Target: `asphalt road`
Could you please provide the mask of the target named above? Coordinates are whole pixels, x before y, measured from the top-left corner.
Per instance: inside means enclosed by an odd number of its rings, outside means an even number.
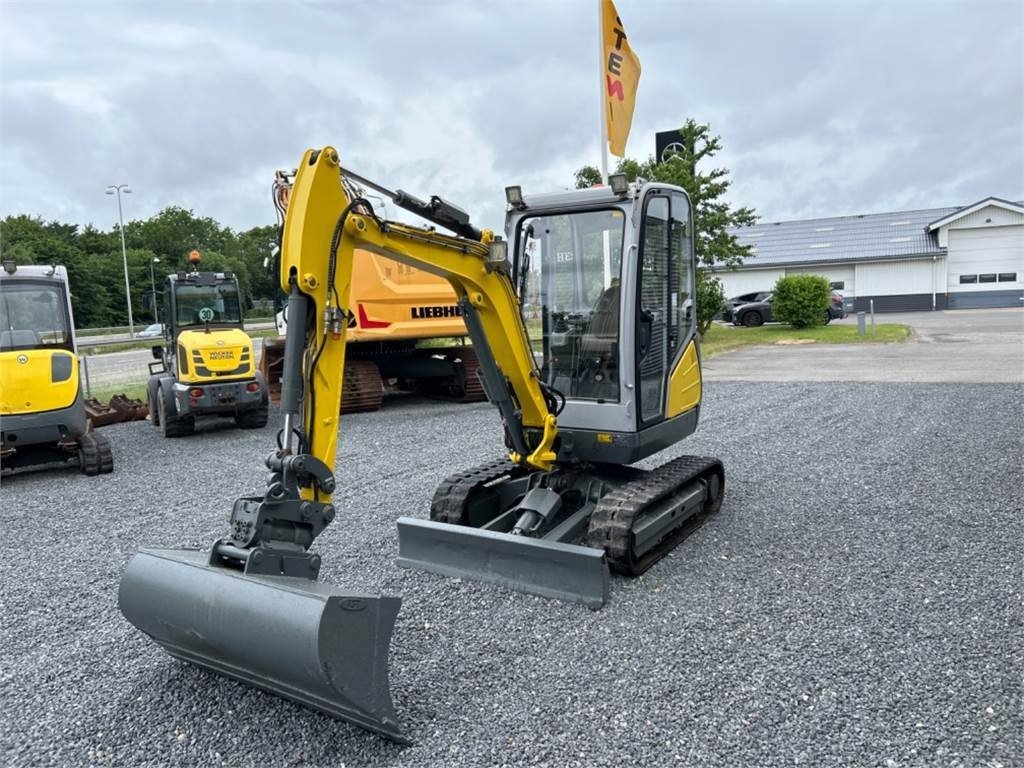
[[[261,459],[272,445],[273,427],[249,433],[213,426],[186,440],[163,440],[147,422],[106,428],[117,449],[115,474],[91,479],[67,470],[4,478],[0,493],[0,521],[7,545],[0,566],[0,765],[421,766],[1015,766],[1024,754],[1021,542],[1024,538],[1023,387],[1012,385],[741,383],[709,381],[700,432],[657,460],[682,452],[721,456],[729,478],[722,511],[642,578],[613,578],[611,601],[600,611],[396,568],[396,517],[425,515],[433,489],[447,472],[496,457],[501,444],[498,420],[488,404],[458,405],[392,398],[383,412],[346,416],[337,468],[339,517],[318,541],[326,582],[404,596],[391,650],[391,681],[398,713],[415,745],[404,749],[364,731],[170,659],[122,619],[114,604],[121,570],[138,546],[201,546],[223,534],[232,500],[263,487]]]
[[[913,326],[915,337],[906,343],[832,345],[828,344],[780,345],[749,347],[718,355],[705,362],[704,373],[706,380],[778,381],[945,382],[974,383],[1024,383],[1024,309],[1003,309],[877,314],[877,323],[903,323]],[[854,315],[838,322],[856,325]],[[747,332],[745,328],[736,328],[735,333]]]

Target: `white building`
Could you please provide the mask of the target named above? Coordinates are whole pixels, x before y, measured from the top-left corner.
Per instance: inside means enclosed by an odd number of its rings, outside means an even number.
[[[876,311],[889,311],[1024,306],[1024,204],[991,197],[968,206],[759,224],[734,230],[741,243],[752,245],[754,257],[737,270],[715,270],[723,282],[727,297],[757,291],[771,290],[779,276],[798,274],[822,274],[847,298],[847,307],[862,311],[873,300]]]

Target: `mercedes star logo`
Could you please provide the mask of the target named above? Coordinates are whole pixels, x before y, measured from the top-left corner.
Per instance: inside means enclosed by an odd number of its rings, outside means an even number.
[[[662,162],[669,160],[673,155],[673,153],[682,153],[685,149],[684,145],[680,142],[672,142],[664,147],[660,158]]]

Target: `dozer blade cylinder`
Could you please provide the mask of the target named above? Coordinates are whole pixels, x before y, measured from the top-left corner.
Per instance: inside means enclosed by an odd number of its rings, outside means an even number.
[[[142,549],[130,560],[119,587],[119,607],[126,619],[176,657],[343,719],[402,743],[411,743],[402,733],[395,714],[388,683],[388,651],[401,599],[340,591],[329,586],[295,577],[255,576],[208,564],[209,554],[194,550]]]
[[[398,519],[399,549],[397,564],[403,567],[497,584],[519,591],[565,601],[582,603],[592,609],[601,609],[607,600],[609,588],[609,571],[603,550],[571,544],[413,518],[403,517]]]

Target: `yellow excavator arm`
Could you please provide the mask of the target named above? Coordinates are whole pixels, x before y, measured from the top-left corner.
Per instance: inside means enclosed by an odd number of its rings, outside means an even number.
[[[486,391],[501,411],[511,447],[510,460],[530,468],[548,471],[556,457],[553,446],[557,431],[553,399],[542,386],[512,282],[509,278],[504,243],[486,229],[476,239],[442,234],[432,230],[378,219],[367,201],[349,197],[336,149],[307,150],[296,173],[284,225],[280,277],[282,290],[290,297],[298,293],[306,296],[307,323],[288,323],[303,331],[306,360],[305,392],[281,393],[285,414],[301,400],[301,420],[309,454],[331,467],[334,463],[345,354],[346,330],[352,315],[349,300],[355,249],[360,248],[445,278],[452,284],[464,313],[468,330],[480,357]],[[298,427],[293,421],[286,430],[286,435]]]

